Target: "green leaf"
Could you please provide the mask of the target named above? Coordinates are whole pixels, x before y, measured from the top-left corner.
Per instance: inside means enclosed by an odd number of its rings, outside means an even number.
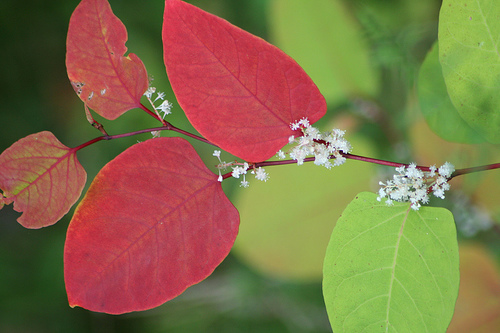
[[[452,317],[459,286],[459,270],[458,249],[455,226],[452,214],[446,209],[430,207],[423,207],[417,211],[411,210],[408,203],[397,203],[390,207],[377,201],[374,193],[362,192],[346,208],[333,231],[325,258],[323,288],[328,315],[334,332],[368,332],[377,331],[410,332],[444,332],[449,324]]]
[[[275,44],[281,48],[298,62],[311,77],[327,100],[331,104],[339,103],[352,95],[367,95],[372,96],[377,93],[378,87],[377,74],[369,62],[369,49],[356,22],[340,1],[336,0],[318,0],[314,1],[292,0],[273,0],[271,8],[269,22]]]
[[[418,84],[418,96],[421,110],[428,125],[436,134],[445,140],[454,142],[474,144],[484,142],[483,138],[463,120],[452,103],[449,97],[439,61],[438,45],[437,41],[432,47],[420,69]]]
[[[278,170],[266,168],[270,175],[270,179],[266,183],[251,179],[250,188],[239,191],[233,202],[240,212],[242,223],[232,252],[248,265],[263,274],[283,279],[306,281],[320,281],[322,276],[323,260],[331,232],[337,218],[353,196],[358,192],[369,189],[371,180],[375,174],[375,168],[373,164],[349,160],[343,165],[335,167],[331,170],[309,163],[300,166],[294,165],[283,166]],[[374,149],[365,141],[355,137],[348,137],[357,153],[374,157]]]
[[[457,0],[444,0],[441,8],[439,22],[439,59],[441,63],[446,84],[451,100],[461,116],[465,121],[491,143],[500,143],[500,63],[499,48],[500,22],[498,18],[500,14],[500,7],[497,0],[479,0],[475,1]]]

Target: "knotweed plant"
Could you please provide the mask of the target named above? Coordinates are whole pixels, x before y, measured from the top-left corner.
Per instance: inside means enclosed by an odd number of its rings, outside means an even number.
[[[370,192],[352,193],[340,186],[342,178],[320,184],[331,192],[314,199],[303,212],[292,206],[289,218],[275,218],[277,237],[284,237],[293,229],[300,229],[300,239],[321,243],[316,224],[327,224],[330,240],[318,251],[302,248],[288,260],[296,266],[296,260],[319,261],[307,255],[318,252],[326,309],[334,332],[388,331],[445,332],[452,317],[459,286],[458,244],[453,214],[445,208],[424,206],[432,196],[444,199],[452,178],[475,172],[500,168],[500,163],[457,169],[450,163],[427,167],[358,155],[341,128],[323,132],[313,125],[327,114],[327,101],[318,87],[298,63],[280,49],[218,17],[180,0],[166,0],[162,28],[163,58],[169,82],[180,108],[199,135],[173,125],[176,115],[167,118],[173,106],[164,93],[156,91],[140,57],[126,51],[127,31],[122,22],[114,15],[107,0],[82,0],[71,16],[66,43],[66,66],[69,80],[90,124],[100,131],[100,135],[75,147],[66,146],[47,130],[20,139],[0,154],[0,208],[13,203],[16,211],[23,213],[17,220],[23,227],[34,229],[51,226],[67,214],[81,196],[88,177],[77,157],[77,152],[97,143],[151,132],[154,138],[134,144],[110,161],[98,173],[75,210],[67,230],[64,251],[64,277],[69,305],[111,314],[150,310],[180,295],[185,289],[206,279],[229,254],[239,232],[240,214],[220,184],[228,178],[238,179],[240,187],[248,188],[250,175],[270,186],[274,178],[266,171],[272,166],[312,163],[335,173],[350,166],[347,160],[393,167],[397,172],[391,179],[380,183],[378,195]],[[433,105],[426,116],[450,119],[451,126],[433,128],[441,136],[451,137],[455,141],[500,143],[497,81],[500,69],[487,60],[498,51],[491,37],[500,35],[496,20],[500,15],[500,6],[492,6],[491,1],[479,0],[462,5],[460,1],[444,0],[439,21],[439,51],[430,52],[420,77],[440,86],[428,90],[421,107]],[[330,48],[325,56],[343,73],[347,100],[352,93],[374,97],[378,88],[362,89],[369,78],[370,66],[343,66],[336,61],[361,55],[359,46],[332,60]],[[111,122],[134,108],[143,112],[158,126],[119,134],[110,134],[92,117],[92,111]],[[330,8],[325,25],[335,24],[340,18],[329,18],[344,12],[336,1],[285,1],[282,6],[293,4],[306,10]],[[215,174],[197,151],[185,137],[207,146],[218,161]],[[370,117],[390,137],[390,112],[372,112]],[[335,192],[351,201],[341,214],[330,210]],[[282,264],[273,249],[261,256],[274,264]],[[222,151],[232,154],[237,160],[229,162],[221,161]],[[161,131],[170,131],[183,137],[160,137]],[[345,34],[343,29],[322,29],[321,34],[331,31]],[[307,195],[303,190],[295,195],[305,202]],[[260,240],[247,243],[254,252]],[[288,222],[300,215],[299,227]],[[280,194],[271,199],[280,206]],[[357,174],[349,174],[349,180],[357,180]],[[321,223],[310,223],[318,215]],[[362,78],[350,79],[361,72]],[[355,30],[345,36],[357,36]],[[294,22],[292,28],[303,26]],[[310,36],[304,43],[317,38]]]

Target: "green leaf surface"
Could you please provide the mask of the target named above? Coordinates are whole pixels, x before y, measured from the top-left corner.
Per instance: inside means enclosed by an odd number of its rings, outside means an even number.
[[[429,127],[439,136],[447,141],[472,144],[484,142],[484,139],[464,121],[454,106],[449,97],[439,61],[439,54],[438,43],[436,42],[427,55],[420,69],[418,84],[418,95],[420,108]]]
[[[353,95],[375,95],[378,89],[377,74],[369,62],[369,49],[356,22],[340,1],[336,0],[318,0],[314,1],[292,0],[274,0],[270,9],[269,22],[274,43],[297,61],[311,77],[322,93],[329,104],[339,103]]]
[[[497,0],[478,0],[474,1],[460,0],[444,0],[441,8],[439,22],[439,57],[448,91],[451,100],[461,116],[465,121],[491,143],[500,143],[500,63],[499,46],[500,24],[500,7]]]
[[[306,281],[321,281],[324,255],[335,221],[352,197],[358,192],[369,189],[369,184],[375,173],[373,164],[348,160],[345,164],[329,170],[323,167],[308,163],[300,166],[294,165],[283,166],[278,169],[266,168],[270,175],[270,179],[266,183],[251,179],[250,188],[241,190],[235,198],[234,202],[240,213],[242,224],[232,252],[247,264],[263,274],[279,278]],[[364,141],[351,136],[350,140],[356,153],[373,156],[373,149]]]
[[[325,258],[323,288],[328,315],[334,332],[444,332],[449,324],[452,317],[459,287],[459,268],[458,249],[455,226],[452,214],[443,208],[423,207],[417,211],[411,210],[408,203],[397,203],[390,207],[377,201],[374,193],[362,192],[345,209],[332,234]]]

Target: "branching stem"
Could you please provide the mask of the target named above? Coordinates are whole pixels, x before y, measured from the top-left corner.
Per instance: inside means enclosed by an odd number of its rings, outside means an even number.
[[[97,137],[74,148],[73,149],[77,151],[102,140],[109,140],[132,136],[157,131],[170,130],[211,145],[217,147],[215,144],[202,137],[178,128],[163,119],[158,119],[159,116],[144,107],[145,111],[149,113],[154,117],[163,122],[164,126],[146,129],[115,135],[105,135]],[[355,160],[387,166],[394,167],[409,166],[409,164],[395,162],[373,158],[347,153],[341,153],[341,155],[347,159]],[[491,164],[467,168],[459,169],[454,172],[449,179],[459,176],[476,172],[496,169],[500,169],[500,163]],[[289,160],[267,161],[255,163],[251,163],[254,167],[263,167],[280,165],[295,164],[297,160]],[[426,166],[417,166],[417,168],[423,171],[430,171],[430,168]],[[309,157],[304,159],[304,162],[313,162],[316,157]],[[231,177],[231,172],[222,175],[223,179]],[[329,158],[335,158],[333,155]]]
[[[409,164],[395,162],[378,159],[357,155],[347,153],[341,153],[342,156],[348,159],[356,160],[381,165],[393,167],[399,167],[404,166],[408,168]],[[461,169],[455,170],[449,179],[459,176],[476,172],[491,170],[496,169],[500,169],[500,163],[496,163],[492,164]],[[263,162],[255,163],[255,167],[265,167],[269,166],[280,165],[294,164],[297,162],[294,160],[280,160],[278,161],[267,161]],[[423,171],[428,172],[430,171],[430,167],[424,166],[417,166],[417,168]],[[304,162],[313,162],[315,159],[315,157],[309,157],[304,159]],[[334,159],[334,156],[329,157]]]
[[[100,141],[105,140],[110,140],[115,139],[137,135],[146,133],[150,133],[156,131],[170,130],[200,141],[217,147],[217,146],[212,143],[206,139],[197,135],[188,132],[178,128],[168,122],[165,121],[165,125],[161,127],[152,128],[135,131],[121,134],[113,135],[104,135],[93,139],[78,146],[72,149],[77,151],[88,146]],[[151,114],[156,117],[154,113]]]
[[[159,121],[164,125],[166,125],[167,122],[162,118],[161,117],[157,112],[153,112],[147,108],[147,107],[142,104],[141,103],[140,108],[154,118]]]

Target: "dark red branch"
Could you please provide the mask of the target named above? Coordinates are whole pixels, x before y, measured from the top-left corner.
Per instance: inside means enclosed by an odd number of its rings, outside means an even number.
[[[477,172],[491,170],[500,168],[500,163],[495,163],[493,164],[492,164],[481,166],[467,168],[459,169],[453,172],[450,178],[450,179],[461,175]]]
[[[142,104],[140,106],[141,109],[150,115],[154,118],[161,122],[161,123],[165,125],[166,123],[166,121],[159,116],[159,115],[154,112],[153,112],[147,108],[147,107]]]
[[[170,130],[211,145],[216,147],[218,147],[206,139],[202,137],[188,132],[178,128],[163,120],[164,122],[164,126],[115,135],[106,135],[99,137],[93,139],[74,148],[73,149],[77,151],[99,141],[116,139],[156,131]],[[341,153],[341,155],[347,159],[355,160],[392,167],[409,166],[409,164],[400,163],[362,156],[346,153]],[[458,169],[451,175],[450,179],[462,175],[477,172],[496,169],[500,169],[500,163],[496,163],[487,165],[468,168]],[[281,160],[277,161],[266,161],[251,164],[255,167],[265,167],[269,166],[293,164],[297,162],[294,160]],[[430,171],[430,168],[425,166],[417,166],[417,168],[423,171]],[[309,157],[304,159],[304,162],[311,162],[315,160],[315,157]],[[223,179],[229,178],[231,174],[230,172],[223,175]],[[157,118],[157,115],[148,110],[153,117]],[[329,158],[336,158],[333,155]]]
[[[146,133],[150,133],[156,131],[170,130],[200,141],[217,147],[205,138],[199,136],[180,129],[174,126],[167,122],[165,122],[165,126],[147,129],[140,130],[127,133],[120,134],[114,135],[106,135],[95,138],[78,146],[72,149],[77,151],[90,145],[103,140],[110,140],[115,139],[137,135]]]

